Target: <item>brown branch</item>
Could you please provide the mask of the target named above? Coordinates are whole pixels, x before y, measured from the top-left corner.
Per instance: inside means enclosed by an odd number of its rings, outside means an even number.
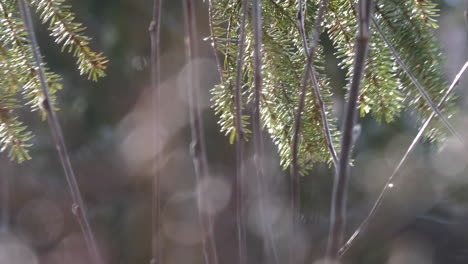
[[[149,30],[151,45],[151,77],[152,91],[156,94],[154,99],[156,120],[155,121],[154,133],[155,141],[154,149],[161,149],[162,146],[159,133],[161,122],[161,97],[160,86],[161,82],[160,69],[160,39],[161,17],[162,0],[154,0],[153,7],[153,17],[148,30]],[[160,184],[161,154],[157,153],[155,157],[155,166],[156,170],[153,177],[152,200],[152,233],[152,255],[151,264],[161,264],[163,259],[161,255],[162,241],[160,232],[161,228],[161,209]]]
[[[332,198],[329,235],[326,256],[328,260],[335,261],[338,259],[338,252],[342,244],[346,221],[346,208],[347,194],[349,175],[349,162],[353,141],[353,130],[357,116],[356,111],[358,104],[358,99],[360,87],[365,66],[365,61],[367,56],[370,34],[369,30],[371,15],[373,8],[373,0],[359,0],[358,32],[356,38],[356,47],[354,61],[354,66],[345,117],[344,122],[340,156],[339,161],[339,165],[335,175]]]
[[[63,135],[62,129],[57,116],[53,108],[50,104],[51,97],[48,88],[47,81],[37,40],[33,28],[33,24],[29,8],[25,0],[18,0],[21,15],[26,27],[28,38],[31,44],[33,56],[38,70],[38,74],[45,99],[42,103],[44,110],[47,114],[47,120],[52,136],[53,141],[57,150],[61,163],[63,167],[67,183],[70,190],[71,196],[73,202],[72,211],[76,218],[83,233],[87,248],[92,259],[93,263],[99,264],[103,263],[101,256],[99,252],[95,237],[88,220],[87,210],[82,197],[70,159]]]
[[[192,136],[191,148],[193,161],[195,169],[195,174],[197,185],[197,202],[199,210],[199,216],[204,236],[202,240],[204,254],[206,264],[218,264],[218,260],[214,232],[214,227],[212,216],[207,212],[203,212],[199,209],[205,206],[201,203],[205,202],[204,195],[198,185],[202,177],[208,177],[209,174],[205,148],[206,144],[203,129],[203,122],[201,114],[199,98],[199,79],[198,68],[194,63],[198,56],[197,34],[196,27],[194,0],[183,0],[184,11],[185,31],[187,57],[189,65],[188,70],[189,81],[187,83],[189,106],[190,123]]]
[[[265,182],[263,168],[264,149],[262,140],[261,117],[261,105],[263,80],[262,71],[262,19],[261,0],[253,0],[252,26],[253,30],[254,40],[253,46],[254,52],[253,56],[254,58],[254,103],[253,126],[254,156],[254,162],[256,169],[257,185],[259,196],[259,200],[260,220],[264,226],[264,230],[266,234],[267,255],[272,255],[274,263],[278,264],[279,262],[274,241],[272,235],[271,225],[265,224],[267,220],[266,217],[265,207],[263,198],[265,194],[264,186]]]
[[[386,194],[390,189],[392,185],[391,184],[395,181],[399,171],[407,159],[409,155],[414,149],[416,145],[421,139],[425,130],[436,114],[433,111],[421,128],[419,130],[417,136],[413,140],[409,147],[394,170],[391,175],[387,180],[377,199],[374,203],[370,211],[353,234],[348,240],[345,244],[340,250],[339,254],[342,256],[344,255],[354,242],[359,237],[364,233],[373,217],[380,206]],[[461,77],[468,67],[468,61],[467,61],[457,75],[439,103],[437,107],[441,108],[459,83]]]
[[[309,45],[307,45],[307,39],[305,29],[304,15],[302,10],[302,13],[299,17],[299,22],[300,32],[303,42],[303,46],[307,59],[307,66],[305,70],[303,75],[305,80],[303,81],[302,85],[306,85],[308,81],[309,76],[310,75],[312,79],[313,89],[319,108],[322,120],[323,131],[332,160],[335,168],[336,168],[338,163],[336,151],[334,147],[330,130],[329,125],[328,119],[326,113],[326,107],[320,91],[319,82],[318,82],[314,67],[314,63],[315,55],[318,43],[320,37],[322,20],[328,4],[328,0],[322,0],[318,13],[317,18],[314,24],[314,27]],[[305,71],[310,71],[308,76]],[[305,96],[304,92],[301,96]]]
[[[210,31],[210,35],[211,43],[216,62],[217,67],[219,76],[221,80],[221,83],[223,80],[223,72],[222,67],[220,63],[220,59],[218,53],[217,40],[214,31],[214,27],[215,27],[213,19],[213,13],[212,0],[208,0],[208,13],[209,17],[208,20]]]
[[[236,80],[234,92],[234,98],[236,139],[236,174],[235,183],[236,211],[238,240],[239,260],[239,264],[246,263],[246,234],[244,222],[244,209],[243,194],[244,176],[243,172],[244,154],[244,146],[245,134],[242,123],[242,76],[244,64],[247,20],[248,12],[247,13],[248,4],[248,0],[242,0],[241,9],[241,21],[237,63]]]
[[[302,37],[304,48],[306,52],[307,59],[301,84],[301,88],[299,96],[299,103],[295,118],[292,145],[292,196],[293,224],[293,235],[294,237],[297,230],[296,225],[300,211],[300,182],[298,158],[299,138],[301,130],[302,116],[304,109],[306,91],[309,74],[313,75],[316,96],[321,98],[320,91],[317,91],[318,85],[312,66],[315,55],[321,28],[321,23],[323,19],[323,14],[327,5],[327,1],[323,0],[320,6],[313,30],[310,50],[307,45],[307,40],[304,27],[304,20],[303,1],[299,0],[298,21],[299,19],[299,30]],[[292,263],[296,262],[293,250],[296,246],[291,243],[290,254],[290,260]],[[331,147],[331,154],[335,163],[336,161],[336,157],[333,146],[329,144]],[[326,117],[322,120],[325,125]],[[321,106],[324,108],[323,100]],[[326,131],[329,133],[328,126]]]

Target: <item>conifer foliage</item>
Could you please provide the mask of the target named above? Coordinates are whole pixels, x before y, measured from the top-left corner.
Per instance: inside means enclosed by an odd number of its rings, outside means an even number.
[[[17,0],[0,0],[0,151],[9,150],[9,158],[21,162],[31,158],[28,152],[29,142],[33,135],[19,118],[18,111],[24,104],[29,105],[32,111],[41,110],[45,101],[39,78],[38,70],[33,56],[31,44],[27,37],[27,33],[24,23],[21,19],[18,8]],[[70,52],[77,60],[77,65],[81,74],[87,74],[88,78],[95,81],[100,77],[105,77],[106,59],[101,53],[97,53],[91,50],[88,45],[91,39],[83,34],[84,28],[82,24],[75,21],[74,14],[70,11],[70,7],[62,0],[31,0],[27,2],[36,10],[43,24],[48,24],[48,28],[56,43],[61,45],[61,49]],[[55,106],[55,93],[62,88],[61,77],[45,67],[48,89],[51,96],[50,101],[45,102]],[[45,112],[41,111],[42,119],[46,118]]]
[[[263,89],[261,103],[263,124],[278,147],[283,167],[290,167],[292,158],[291,149],[295,112],[298,106],[300,83],[303,75],[306,58],[301,40],[300,27],[297,19],[298,1],[288,0],[261,0],[264,17],[262,23],[264,67]],[[438,10],[430,0],[380,0],[375,2],[373,16],[402,58],[430,96],[433,101],[438,102],[443,94],[443,90],[447,87],[442,75],[440,49],[434,37],[433,28],[437,27],[435,20]],[[359,97],[360,116],[369,114],[378,121],[393,122],[403,110],[412,110],[421,121],[427,118],[432,111],[417,89],[398,64],[390,50],[376,29],[371,27],[371,38],[362,87]],[[236,77],[236,60],[241,22],[241,0],[213,0],[212,22],[214,46],[223,57],[221,83],[213,89],[214,108],[220,119],[221,130],[231,135],[231,142],[235,136],[234,81]],[[347,71],[347,80],[350,81],[353,73],[353,60],[355,45],[354,37],[357,29],[356,10],[356,0],[329,0],[321,33],[326,34],[333,44],[336,50],[335,56],[340,60],[339,66]],[[309,82],[302,119],[302,127],[299,137],[299,153],[298,162],[303,174],[316,162],[332,162],[322,124],[318,101]],[[336,146],[340,135],[337,129],[336,117],[332,115],[332,92],[324,65],[323,47],[319,46],[313,62],[330,124],[330,133]],[[247,24],[247,33],[245,59],[243,74],[243,95],[244,105],[251,103],[253,96],[253,42],[252,27],[249,20]],[[305,4],[305,33],[310,37],[320,0],[307,0]],[[435,123],[426,136],[432,140],[442,139],[445,132],[440,124]],[[448,117],[454,111],[453,107],[445,107],[442,112]],[[250,116],[242,116],[243,126],[248,127]],[[453,97],[446,106],[452,106]]]

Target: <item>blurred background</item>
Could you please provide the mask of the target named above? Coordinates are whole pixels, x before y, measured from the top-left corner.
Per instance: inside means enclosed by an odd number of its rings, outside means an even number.
[[[89,210],[90,221],[106,263],[151,263],[152,177],[159,171],[162,209],[160,234],[163,264],[203,264],[202,239],[196,209],[197,189],[209,197],[209,214],[214,217],[216,244],[221,264],[237,263],[237,238],[233,200],[233,183],[235,164],[234,147],[219,130],[214,112],[210,107],[210,90],[218,81],[216,66],[209,42],[204,40],[209,36],[207,1],[196,1],[201,56],[194,63],[200,69],[202,102],[211,175],[196,184],[189,148],[190,134],[186,94],[187,63],[185,56],[182,1],[163,1],[161,37],[162,95],[160,138],[161,146],[154,149],[155,91],[150,87],[149,68],[150,45],[148,32],[153,2],[148,0],[68,0],[77,16],[87,27],[87,35],[93,37],[92,45],[95,50],[104,52],[109,59],[108,76],[95,84],[77,73],[72,56],[62,53],[48,36],[47,28],[36,22],[42,51],[50,68],[64,77],[64,89],[59,94],[60,118],[80,187]],[[450,138],[438,148],[427,143],[419,145],[393,186],[369,228],[348,252],[343,263],[387,263],[391,264],[448,263],[468,263],[468,199],[467,150],[455,139]],[[47,125],[38,116],[23,113],[35,134],[31,160],[19,165],[9,161],[4,152],[0,157],[0,264],[71,264],[90,263],[84,239],[72,213],[70,196],[58,157],[52,144]],[[333,172],[325,165],[319,165],[308,175],[302,178],[300,232],[290,235],[289,181],[288,172],[280,169],[275,147],[265,135],[266,156],[262,160],[266,166],[265,193],[259,195],[257,182],[253,174],[256,165],[247,154],[245,191],[248,263],[287,263],[289,245],[294,245],[294,254],[305,263],[320,264],[326,243]],[[409,113],[404,113],[396,123],[380,124],[368,118],[361,119],[362,131],[357,143],[348,203],[349,213],[347,232],[348,237],[367,214],[388,177],[417,133],[416,119]],[[443,67],[449,83],[467,59],[467,28],[463,14],[466,5],[463,0],[438,1],[441,12],[437,34],[447,60]],[[328,46],[327,65],[336,92],[335,105],[338,118],[343,104],[344,72],[337,67],[332,48]],[[462,133],[468,128],[467,109],[468,81],[461,82],[458,90],[460,113],[449,118]],[[161,161],[161,167],[154,167],[157,156]],[[274,250],[266,250],[270,244]]]

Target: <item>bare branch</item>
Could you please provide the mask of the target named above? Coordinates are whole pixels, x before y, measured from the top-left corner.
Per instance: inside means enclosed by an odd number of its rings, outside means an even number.
[[[465,0],[465,9],[464,13],[466,25],[468,26],[468,0]]]
[[[333,143],[328,120],[326,113],[326,107],[321,94],[319,85],[314,67],[314,63],[315,55],[321,32],[321,25],[323,21],[323,15],[327,8],[328,0],[322,0],[318,12],[316,21],[315,21],[309,45],[307,45],[307,39],[305,30],[304,13],[303,7],[298,11],[298,18],[299,30],[302,38],[303,46],[307,60],[305,69],[304,70],[302,86],[306,86],[308,81],[309,75],[312,78],[313,90],[319,106],[322,120],[323,130],[327,143],[330,154],[333,160],[333,164],[336,169],[338,162],[337,155]],[[305,92],[300,95],[305,97]]]
[[[359,0],[358,25],[359,29],[356,39],[356,47],[354,61],[354,66],[345,117],[343,131],[341,146],[341,150],[338,169],[335,175],[333,190],[330,219],[331,219],[327,251],[327,258],[333,261],[338,259],[338,252],[342,244],[346,221],[346,208],[347,194],[349,175],[349,162],[353,140],[353,130],[357,116],[356,111],[358,104],[358,97],[366,60],[370,35],[369,30],[371,15],[373,8],[373,0]]]
[[[24,21],[27,32],[27,36],[32,47],[32,51],[38,72],[41,86],[45,99],[42,103],[43,108],[47,115],[47,120],[54,144],[59,156],[64,172],[67,183],[70,191],[71,197],[73,203],[72,210],[83,233],[87,248],[92,259],[93,263],[99,264],[103,263],[101,256],[99,252],[96,240],[88,219],[87,211],[80,191],[78,185],[74,170],[72,166],[60,123],[53,106],[50,105],[51,97],[48,89],[47,80],[37,40],[35,34],[32,19],[28,5],[25,0],[18,0],[22,20]]]
[[[244,155],[244,146],[245,134],[242,123],[242,77],[244,64],[246,33],[246,28],[248,12],[247,11],[248,0],[242,0],[242,14],[240,30],[237,65],[235,92],[234,98],[235,110],[236,147],[236,176],[235,183],[237,228],[238,236],[239,263],[246,263],[246,234],[244,222],[244,207],[243,196],[244,175],[243,171]]]
[[[414,149],[416,145],[421,139],[423,135],[425,130],[436,114],[433,111],[420,129],[419,129],[418,133],[403,156],[391,175],[387,180],[377,199],[374,203],[369,213],[361,223],[354,233],[340,250],[340,256],[344,255],[358,237],[362,235],[365,231],[376,212],[380,206],[383,200],[385,195],[390,188],[391,184],[395,181],[399,171],[402,167],[409,155]],[[440,109],[443,105],[459,83],[461,77],[468,67],[468,61],[467,61],[457,75],[439,103],[438,106]]]
[[[162,148],[159,134],[161,114],[160,103],[160,85],[161,81],[160,72],[160,37],[162,0],[154,0],[153,7],[153,17],[149,27],[149,31],[151,42],[151,77],[152,89],[155,94],[154,104],[155,104],[156,117],[154,130],[155,141],[154,149]],[[162,241],[160,236],[161,224],[160,226],[161,214],[160,179],[161,157],[158,153],[155,158],[155,166],[156,170],[153,179],[152,204],[152,255],[151,264],[162,264],[161,247]]]
[[[292,141],[292,197],[293,225],[292,231],[294,237],[296,230],[296,224],[300,211],[300,182],[298,158],[299,138],[302,122],[302,116],[304,108],[307,85],[309,78],[309,74],[312,78],[314,92],[319,104],[325,136],[327,140],[328,146],[336,168],[337,160],[336,153],[332,142],[325,110],[325,106],[320,91],[313,66],[313,64],[321,30],[321,24],[323,19],[323,15],[327,6],[328,0],[322,0],[318,12],[317,17],[315,21],[310,43],[310,48],[308,47],[304,21],[304,5],[303,0],[299,0],[297,16],[298,19],[299,31],[301,35],[306,58],[306,62],[299,96],[299,103],[295,118],[293,138]],[[289,255],[290,253],[291,262],[295,262],[295,254],[292,252],[295,247],[294,243],[291,243]]]
[[[219,75],[222,83],[223,78],[222,65],[221,67],[220,59],[218,54],[217,41],[216,37],[214,33],[214,32],[213,11],[212,0],[208,0],[208,10],[209,16],[208,20],[209,24],[210,32],[211,43],[213,50]]]
[[[262,139],[261,118],[261,100],[263,76],[262,75],[262,55],[261,51],[262,47],[262,25],[261,23],[262,19],[261,0],[252,0],[253,2],[252,24],[254,39],[253,47],[254,51],[254,96],[253,132],[254,150],[254,161],[256,168],[257,183],[260,200],[259,205],[260,215],[262,224],[265,224],[267,220],[266,217],[265,207],[263,198],[265,193],[264,186],[265,182],[263,170],[263,163],[264,151]],[[279,261],[270,225],[265,225],[264,229],[266,233],[267,246],[268,250],[268,255],[272,255],[274,263],[278,264]]]
[[[187,84],[189,104],[189,110],[192,138],[191,148],[195,171],[197,185],[202,177],[208,177],[208,167],[205,148],[206,144],[203,129],[203,125],[199,103],[199,78],[198,69],[193,61],[198,57],[198,51],[194,1],[192,0],[183,0],[184,9],[186,46],[188,63],[189,63],[188,72],[189,80]],[[201,197],[204,195],[197,186],[197,203],[199,208],[199,216],[203,231],[205,235],[202,242],[206,264],[218,264],[218,260],[215,240],[214,235],[213,220],[211,215],[200,211],[203,205],[201,203],[205,200]]]

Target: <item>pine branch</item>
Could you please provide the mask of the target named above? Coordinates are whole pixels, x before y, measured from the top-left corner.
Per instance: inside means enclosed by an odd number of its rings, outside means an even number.
[[[35,64],[30,43],[27,37],[27,33],[23,21],[22,21],[11,14],[16,12],[13,5],[8,6],[4,1],[0,1],[0,12],[2,19],[0,22],[2,26],[7,27],[1,31],[6,33],[0,37],[1,45],[9,50],[10,58],[7,60],[14,64],[12,71],[18,72],[16,82],[23,90],[23,97],[27,100],[26,104],[31,106],[31,110],[34,111],[40,110],[41,100],[43,100],[44,96],[38,74],[38,70]],[[55,92],[63,87],[60,84],[61,78],[57,74],[47,71],[47,69],[44,65],[46,71],[45,74],[48,81],[47,83],[50,95],[50,104],[55,106]],[[45,117],[45,112],[41,110],[43,120]]]
[[[313,62],[315,70],[311,72],[313,92],[306,92],[304,112],[298,114],[311,119],[301,121],[304,125],[297,137],[293,139],[297,108],[301,99],[297,87],[302,86],[300,81],[304,76],[303,67],[306,63],[305,32],[310,32],[318,7],[318,1],[306,1],[306,14],[301,19],[305,22],[295,23],[296,10],[289,1],[280,2],[270,0],[263,2],[262,9],[265,22],[262,27],[264,68],[265,76],[262,97],[262,123],[269,132],[278,149],[281,159],[281,165],[285,168],[292,166],[294,140],[298,140],[297,163],[302,175],[317,162],[335,162],[333,147],[339,136],[334,119],[330,117],[331,108],[328,106],[331,94],[326,75],[321,64],[321,46],[317,47],[316,57]],[[378,0],[375,7],[376,21],[382,25],[382,30],[406,64],[409,70],[426,90],[426,96],[412,89],[412,81],[403,70],[399,68],[391,49],[378,38],[379,32],[373,27],[370,32],[371,40],[359,100],[361,117],[371,113],[376,120],[390,122],[397,118],[404,109],[414,110],[420,119],[425,119],[434,110],[422,99],[439,101],[445,84],[440,68],[441,61],[440,50],[434,39],[432,29],[438,11],[431,1]],[[235,138],[235,85],[233,79],[236,75],[240,25],[241,21],[240,0],[219,0],[212,4],[213,39],[219,52],[224,56],[224,62],[221,82],[213,91],[214,108],[220,119],[221,130],[231,135],[231,143]],[[357,27],[354,1],[344,0],[329,0],[324,25],[337,51],[336,55],[341,61],[340,66],[348,70],[347,79],[351,81],[355,44],[353,40]],[[247,96],[247,102],[253,98],[253,79],[254,72],[252,60],[253,52],[251,45],[247,45],[242,77],[245,81],[244,92]],[[444,138],[446,131],[436,122],[426,136],[432,140],[438,140]],[[446,107],[443,113],[447,117],[453,113],[454,107]],[[251,44],[252,36],[248,32],[246,41]],[[325,132],[328,118],[330,133]],[[248,116],[242,116],[242,121],[247,120]],[[317,72],[317,79],[312,75]]]
[[[88,220],[87,211],[79,189],[75,174],[73,170],[61,127],[57,116],[53,108],[50,104],[51,97],[49,91],[49,87],[46,74],[43,65],[38,45],[33,28],[33,24],[28,6],[25,0],[18,0],[20,12],[26,28],[28,38],[32,48],[32,53],[38,73],[44,99],[42,106],[47,115],[47,119],[54,143],[61,161],[70,191],[72,200],[73,201],[72,210],[82,230],[89,253],[94,263],[99,264],[103,263],[99,252],[95,238]]]
[[[442,121],[449,131],[463,143],[465,143],[463,139],[460,135],[450,123],[447,118],[443,115],[439,109],[432,100],[429,95],[419,82],[415,76],[411,72],[403,60],[402,60],[400,55],[395,49],[391,43],[387,38],[382,30],[374,18],[372,18],[372,22],[375,27],[379,33],[380,36],[389,47],[394,57],[400,66],[409,77],[413,83],[418,89],[428,104],[434,112]],[[427,12],[423,12],[423,14],[429,13]],[[424,18],[427,15],[423,15]]]
[[[281,164],[285,169],[291,165],[292,153],[292,143],[291,136],[293,132],[296,108],[299,97],[297,87],[301,86],[301,76],[303,72],[306,59],[300,38],[291,38],[290,33],[299,34],[299,29],[294,19],[297,9],[293,6],[273,1],[265,1],[261,7],[264,21],[262,28],[263,50],[263,72],[268,78],[263,78],[263,88],[261,98],[262,123],[269,132],[273,141],[278,147],[281,159]],[[234,0],[221,0],[214,3],[214,26],[219,51],[225,56],[222,83],[213,89],[213,99],[216,114],[220,116],[221,130],[230,133],[233,140],[234,123],[233,86],[232,78],[236,75],[236,58],[238,54],[238,34],[241,19],[239,2]],[[313,92],[307,92],[304,107],[305,125],[300,132],[298,163],[301,169],[300,173],[304,174],[316,162],[329,162],[333,160],[327,147],[327,140],[323,132],[319,106]],[[317,77],[325,103],[329,104],[331,95],[328,79],[324,74],[322,48],[318,47],[314,63],[317,71]],[[244,65],[245,93],[249,95],[247,100],[253,99],[254,89],[254,72],[252,59],[254,52],[251,45],[247,45],[246,61]],[[333,124],[329,124],[333,142],[338,140],[338,132]],[[314,14],[318,8],[317,4],[312,1],[308,1],[308,8]],[[247,33],[247,44],[252,42],[252,35]],[[331,108],[327,106],[327,116],[331,114]],[[245,128],[246,135],[250,132]],[[335,120],[329,117],[330,122]]]
[[[387,122],[393,121],[399,114],[403,106],[404,95],[401,92],[401,84],[396,72],[396,63],[390,59],[391,53],[382,41],[372,41],[377,33],[371,30],[371,34],[373,37],[369,46],[369,55],[366,61],[366,69],[359,98],[360,106],[360,116],[371,114],[379,122],[383,120]],[[337,50],[335,54],[341,61],[340,66],[348,70],[347,75],[348,81],[351,78],[355,43],[352,41],[357,30],[356,11],[354,5],[354,1],[344,0],[331,0],[330,3],[326,24],[330,38],[332,39]]]
[[[400,170],[410,154],[414,149],[418,142],[419,143],[423,136],[425,131],[436,114],[433,112],[427,119],[420,129],[405,153],[394,170],[391,175],[387,180],[377,199],[374,203],[370,211],[353,234],[348,240],[345,244],[340,250],[339,255],[343,256],[352,245],[366,230],[376,212],[382,203],[386,193],[391,189],[393,185],[391,185],[396,179]],[[456,76],[452,83],[445,93],[438,105],[439,108],[443,107],[447,100],[459,83],[461,77],[468,67],[468,61],[467,61]]]
[[[154,149],[161,149],[162,145],[160,138],[159,132],[161,128],[161,94],[160,57],[160,38],[161,18],[162,0],[154,0],[153,7],[153,17],[149,27],[149,32],[151,44],[151,80],[152,88],[156,95],[154,100],[156,115],[154,136],[155,140]],[[162,264],[163,262],[162,252],[161,225],[161,207],[160,184],[161,155],[157,154],[155,158],[155,165],[156,171],[153,177],[152,202],[152,257],[151,264]]]
[[[0,86],[4,91],[4,93],[11,95],[16,94],[21,87],[21,82],[20,84],[21,77],[17,71],[17,67],[12,63],[18,59],[6,46],[0,45],[0,70],[4,77],[0,81]]]
[[[373,5],[373,0],[359,0],[358,24],[359,29],[356,39],[356,46],[354,64],[351,86],[349,92],[348,101],[344,123],[339,163],[334,182],[332,200],[331,213],[330,220],[331,218],[328,246],[327,249],[327,259],[334,261],[338,260],[339,250],[343,241],[343,237],[345,229],[346,219],[347,186],[349,179],[349,162],[353,141],[353,130],[356,120],[356,108],[358,104],[358,99],[361,82],[365,68],[365,63],[367,54],[370,35],[370,20],[372,15]]]
[[[434,35],[432,29],[435,25],[423,19],[421,8],[417,1],[393,0],[385,1],[381,0],[376,2],[375,13],[375,19],[384,33],[408,67],[409,70],[426,90],[431,100],[436,102],[440,100],[447,85],[443,76],[440,67],[443,58],[439,47],[434,39]],[[413,89],[413,82],[402,68],[398,67],[397,71],[403,85],[402,91],[407,103],[421,120],[425,119],[433,112],[430,106],[426,102],[418,89]],[[429,139],[438,141],[444,138],[447,133],[442,124],[439,120],[431,125],[431,129],[424,135]],[[452,115],[455,109],[454,107],[445,107],[443,113],[446,117]],[[437,9],[429,11],[423,11],[427,14],[431,14],[435,16]],[[453,96],[447,104],[453,103],[454,97]]]
[[[33,136],[31,132],[26,130],[26,126],[22,122],[18,120],[18,117],[14,117],[12,114],[14,108],[19,108],[15,99],[9,98],[2,98],[1,103],[2,107],[0,109],[0,152],[2,152],[9,148],[8,157],[13,160],[16,160],[19,164],[26,160],[30,160],[31,158],[28,149],[32,144],[28,143]]]
[[[187,57],[189,65],[188,71],[189,81],[187,85],[189,103],[192,138],[191,150],[195,169],[195,173],[197,185],[202,177],[208,177],[209,172],[206,158],[205,141],[203,130],[203,126],[199,102],[199,86],[198,71],[193,62],[198,56],[197,38],[195,17],[194,2],[191,0],[183,0],[184,10],[184,16],[185,24]],[[205,200],[203,194],[198,187],[197,200],[200,220],[203,232],[207,236],[203,238],[203,246],[206,264],[218,264],[218,260],[216,247],[216,243],[214,237],[213,218],[208,214],[199,210],[203,207],[201,203]]]
[[[65,0],[31,0],[31,3],[35,6],[39,14],[43,24],[49,23],[49,29],[51,32],[51,36],[55,37],[55,42],[62,45],[62,51],[66,50],[77,58],[77,64],[81,74],[87,74],[89,79],[96,81],[100,77],[104,77],[105,75],[106,63],[108,62],[102,53],[97,53],[91,50],[88,45],[91,38],[87,37],[82,34],[85,28],[82,23],[75,22],[74,14],[70,10],[70,6],[65,4]]]

